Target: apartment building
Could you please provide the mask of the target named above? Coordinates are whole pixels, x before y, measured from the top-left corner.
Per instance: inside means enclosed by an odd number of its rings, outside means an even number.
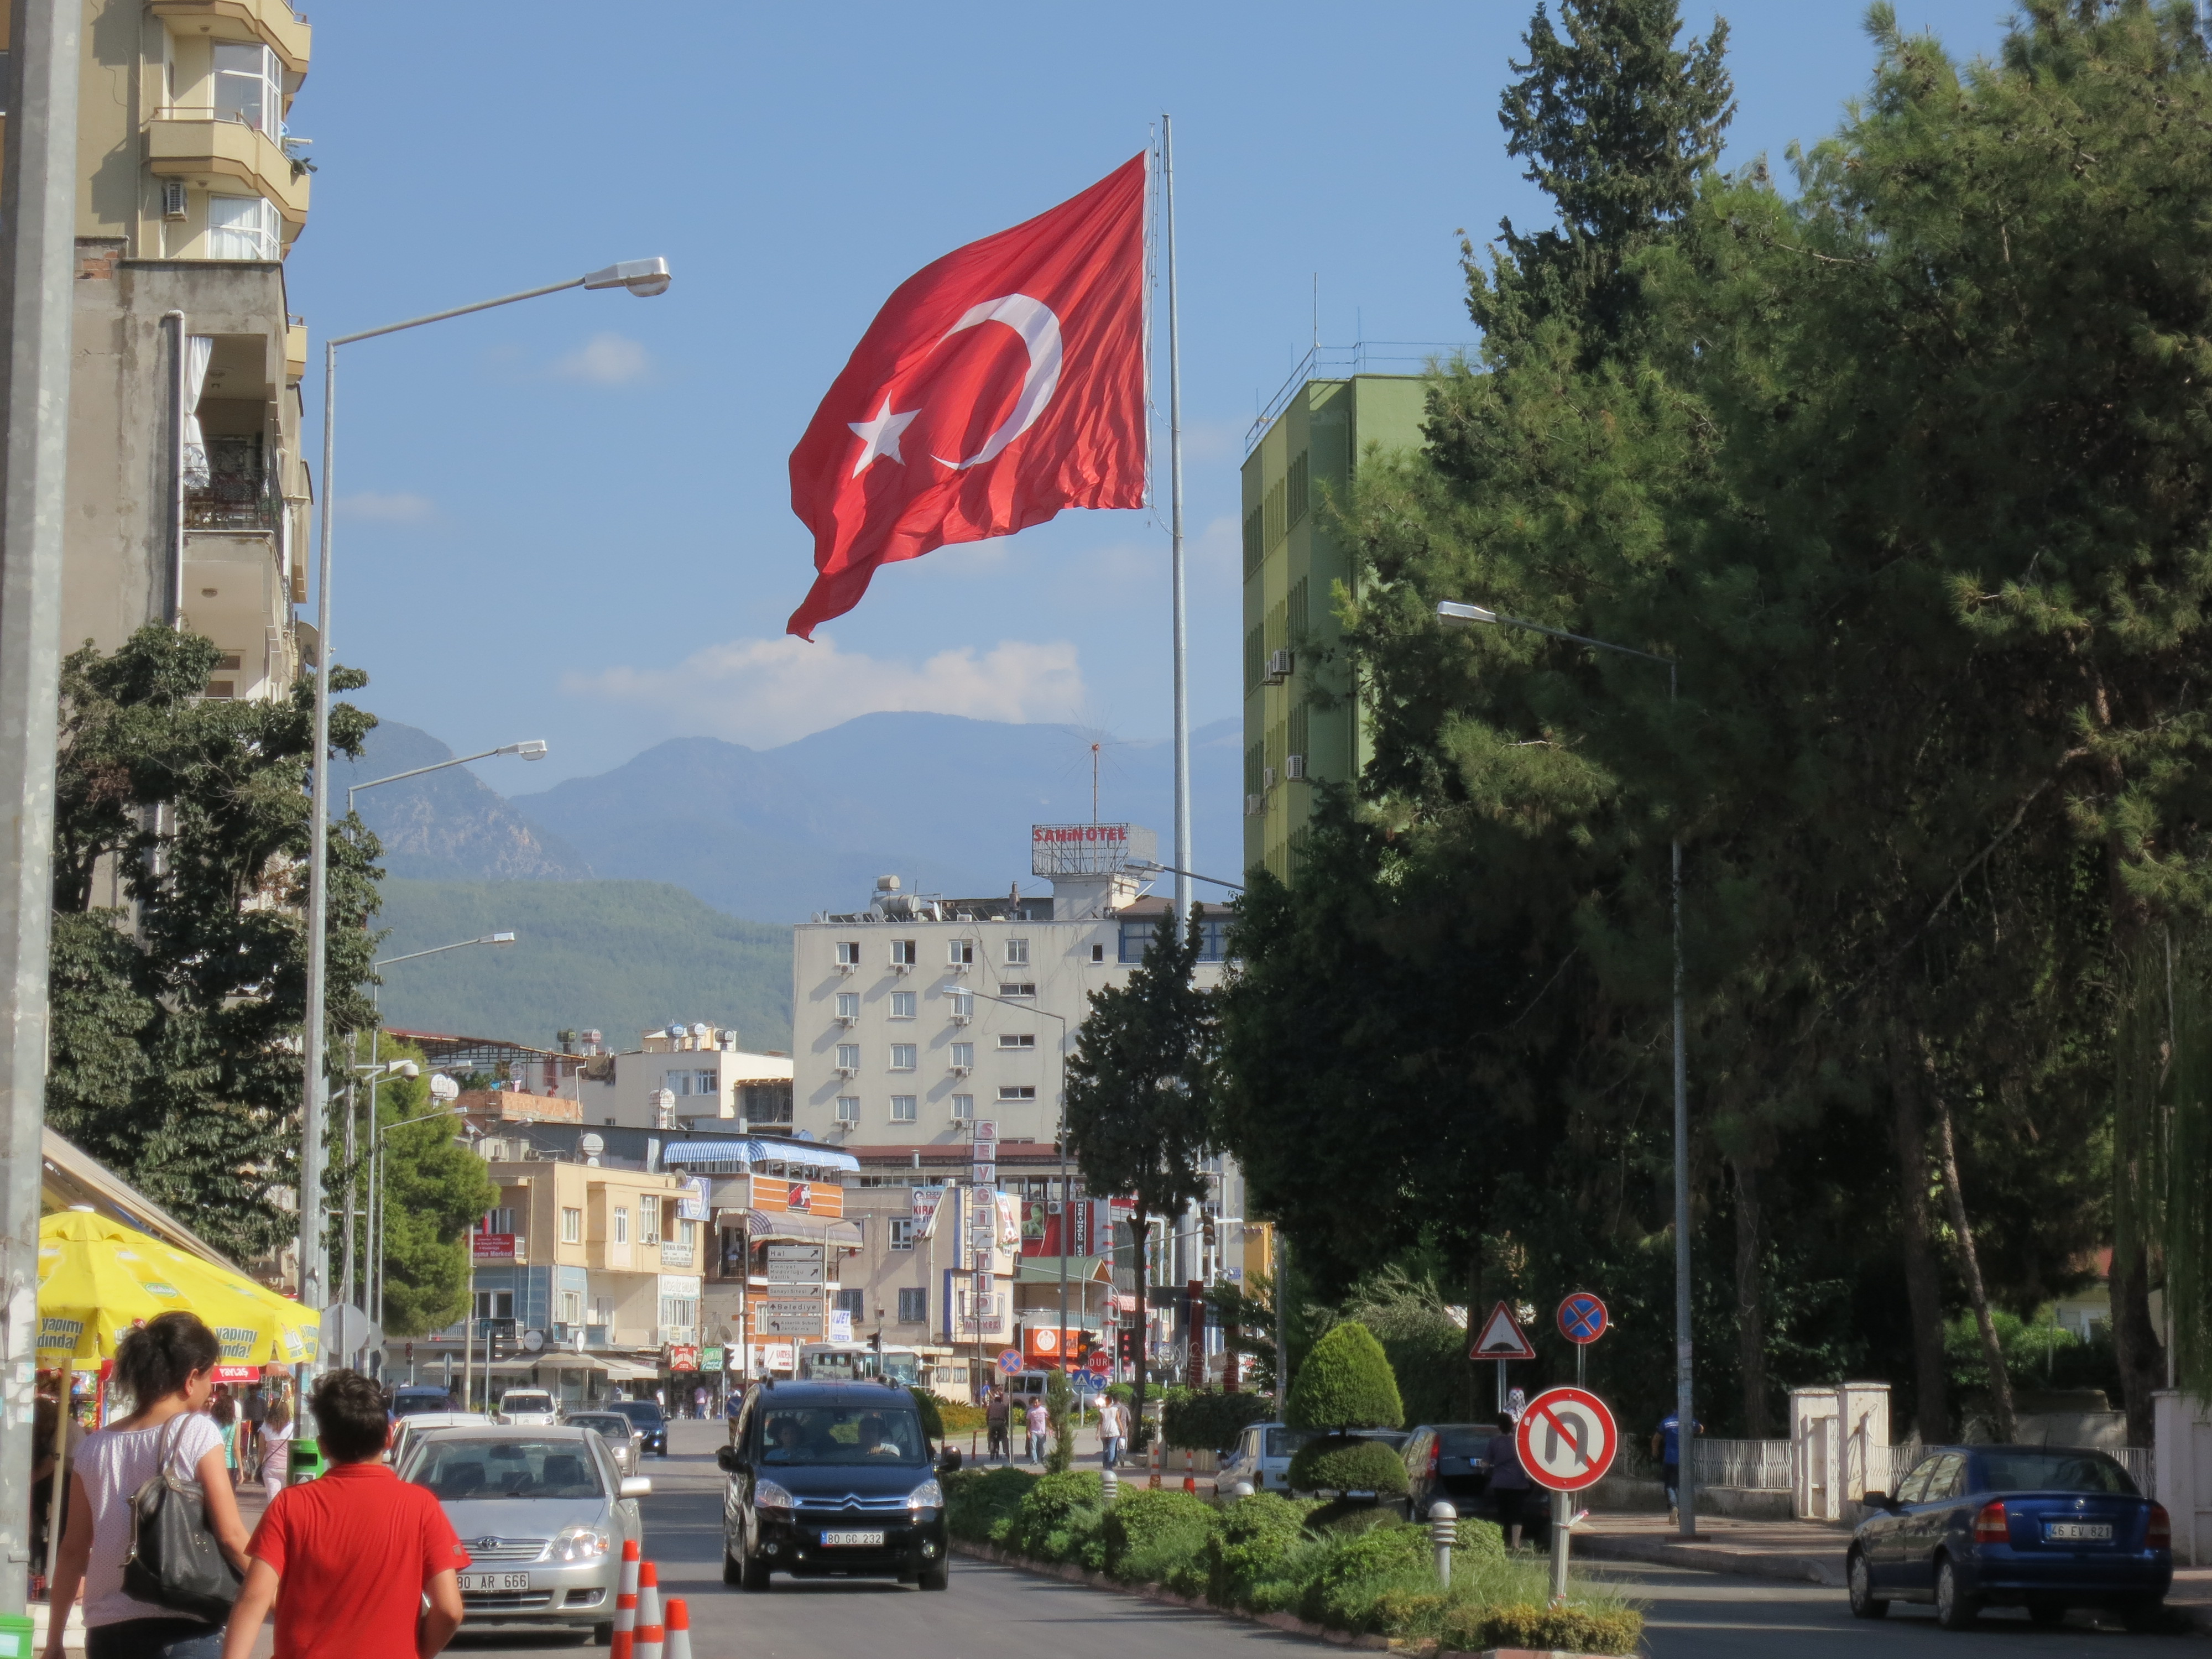
[[[1343,379],[1304,379],[1287,392],[1243,464],[1243,511],[1245,863],[1288,880],[1302,850],[1317,782],[1352,782],[1366,758],[1358,696],[1340,665],[1341,628],[1330,599],[1335,586],[1353,584],[1351,558],[1322,504],[1346,500],[1354,467],[1371,445],[1385,451],[1419,447],[1425,410],[1425,377],[1355,373]]]
[[[283,258],[307,220],[311,167],[286,121],[309,64],[311,30],[283,0],[87,0],[79,125],[80,179],[62,633],[65,650],[88,640],[110,650],[148,622],[175,623],[212,639],[222,653],[207,695],[245,698],[283,696],[313,653],[312,631],[295,623],[292,607],[305,598],[310,481],[302,454],[301,381],[306,368],[307,326],[289,312]]]
[[[596,1056],[582,1063],[574,1085],[583,1121],[591,1125],[745,1133],[757,1127],[771,1133],[787,1132],[793,1121],[793,1064],[789,1054],[744,1051],[733,1030],[702,1023],[678,1023],[641,1035],[637,1050]]]

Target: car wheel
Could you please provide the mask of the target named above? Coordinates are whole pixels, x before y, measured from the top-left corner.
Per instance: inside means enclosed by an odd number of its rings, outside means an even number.
[[[1890,1606],[1889,1601],[1874,1595],[1870,1566],[1863,1553],[1855,1548],[1850,1554],[1847,1569],[1850,1604],[1852,1613],[1860,1619],[1875,1620],[1886,1616]]]
[[[949,1588],[949,1559],[941,1559],[934,1563],[924,1567],[919,1576],[920,1588],[925,1591],[944,1591]]]
[[[741,1586],[744,1579],[744,1568],[738,1558],[730,1553],[726,1545],[722,1572],[722,1580],[726,1585],[734,1587]]]
[[[2166,1629],[2169,1621],[2163,1596],[2145,1596],[2133,1599],[2121,1606],[2120,1611],[2124,1627],[2130,1632],[2141,1633],[2156,1632]]]
[[[762,1559],[749,1556],[742,1562],[741,1580],[744,1589],[754,1592],[765,1592],[771,1588],[772,1571],[768,1563]]]
[[[611,1647],[616,1627],[612,1622],[605,1622],[594,1626],[590,1633],[590,1644],[601,1647]]]
[[[2032,1601],[2026,1607],[2027,1615],[2031,1625],[2039,1629],[2056,1629],[2063,1624],[2067,1609],[2064,1602]]]
[[[1945,1630],[1960,1631],[1972,1628],[1980,1611],[1978,1600],[1965,1592],[1960,1583],[1955,1565],[1947,1556],[1937,1561],[1935,1586],[1935,1606],[1937,1624]]]

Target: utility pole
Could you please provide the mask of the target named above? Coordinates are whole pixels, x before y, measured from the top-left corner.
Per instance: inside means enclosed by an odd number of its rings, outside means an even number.
[[[4,1278],[5,1322],[0,1328],[0,1630],[28,1644],[29,1503],[35,1367],[37,1252],[49,1014],[48,974],[66,450],[70,361],[80,22],[80,0],[11,0],[6,76],[7,144],[0,173],[0,1278]]]

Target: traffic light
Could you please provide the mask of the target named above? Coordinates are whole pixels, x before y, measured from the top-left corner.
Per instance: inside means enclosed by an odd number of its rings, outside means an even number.
[[[1067,1357],[1067,1364],[1073,1368],[1081,1368],[1086,1365],[1091,1353],[1097,1346],[1097,1340],[1088,1329],[1071,1332],[1072,1351]]]
[[[1134,1325],[1116,1328],[1116,1351],[1121,1366],[1125,1370],[1133,1371],[1139,1361],[1139,1333]]]

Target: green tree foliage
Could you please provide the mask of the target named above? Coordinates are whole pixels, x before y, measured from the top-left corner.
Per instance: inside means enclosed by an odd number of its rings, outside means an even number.
[[[1403,1497],[1409,1486],[1401,1458],[1390,1447],[1377,1441],[1331,1434],[1305,1443],[1294,1455],[1285,1475],[1293,1490],[1367,1495],[1381,1498]]]
[[[416,1079],[394,1078],[379,1084],[376,1117],[384,1128],[386,1329],[395,1337],[419,1336],[452,1323],[466,1312],[469,1267],[465,1234],[469,1224],[498,1202],[498,1189],[483,1161],[456,1139],[459,1120],[439,1111],[429,1089],[429,1069],[419,1049],[386,1037],[377,1045],[380,1060],[416,1060],[422,1073]]]
[[[1285,1420],[1293,1427],[1328,1431],[1358,1428],[1397,1428],[1404,1425],[1403,1407],[1391,1369],[1381,1345],[1366,1327],[1353,1320],[1335,1325],[1317,1341],[1294,1377],[1285,1406]]]
[[[270,1252],[294,1226],[277,1195],[293,1188],[300,1080],[297,1040],[304,1008],[304,902],[313,690],[306,681],[277,702],[208,701],[202,696],[219,653],[209,640],[149,625],[111,655],[88,646],[64,659],[56,795],[52,1054],[46,1106],[52,1125],[233,1254],[250,1258]],[[373,836],[334,830],[330,871],[329,1021],[339,1031],[365,1028],[376,849]],[[356,756],[373,719],[343,702],[331,710],[333,750]],[[340,668],[333,687],[356,690],[366,677]]]
[[[1122,984],[1094,991],[1066,1067],[1066,1134],[1089,1191],[1127,1194],[1137,1200],[1137,1329],[1145,1329],[1146,1280],[1142,1239],[1146,1217],[1176,1214],[1207,1191],[1203,1161],[1218,1149],[1215,1013],[1212,996],[1194,982],[1204,933],[1195,914],[1179,939],[1170,915],[1164,914],[1140,964]],[[1133,1420],[1142,1424],[1146,1376],[1139,1367]]]

